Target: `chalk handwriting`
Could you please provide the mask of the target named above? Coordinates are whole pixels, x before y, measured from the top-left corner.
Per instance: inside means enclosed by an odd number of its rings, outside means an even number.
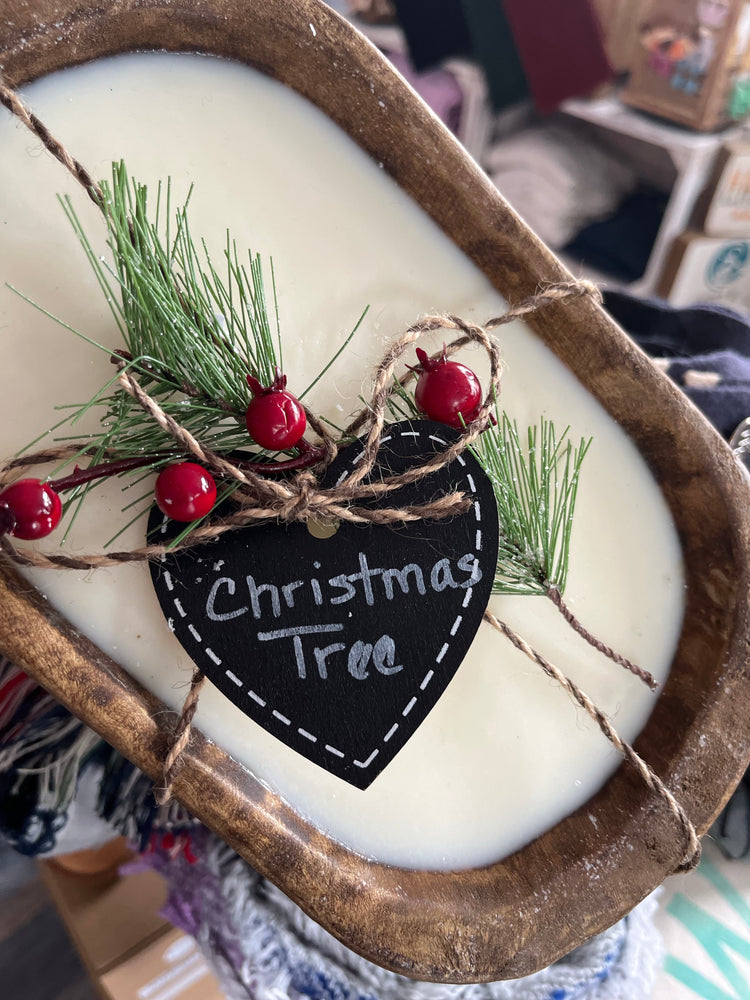
[[[387,676],[400,672],[404,666],[396,663],[396,649],[394,640],[389,635],[383,635],[373,644],[356,640],[349,650],[346,658],[347,670],[352,677],[358,680],[365,680],[369,675],[370,659],[376,671]],[[304,625],[257,633],[258,640],[262,642],[271,642],[291,638],[294,650],[298,679],[306,679],[309,659],[306,655],[306,645],[302,637],[313,636],[318,637],[327,634],[344,631],[344,624],[331,624],[327,625]],[[324,646],[313,645],[312,655],[318,675],[322,681],[328,679],[329,659],[334,657],[334,662],[338,661],[337,654],[342,653],[346,650],[346,644],[337,642]]]
[[[347,574],[341,573],[325,581],[315,578],[294,580],[280,585],[256,581],[253,575],[248,574],[241,585],[230,576],[221,576],[214,581],[206,601],[206,617],[212,622],[228,622],[249,613],[258,621],[265,617],[279,619],[295,607],[295,600],[309,590],[316,606],[338,606],[360,597],[370,606],[383,599],[390,601],[413,592],[425,596],[429,588],[438,593],[448,589],[468,589],[482,580],[482,571],[477,558],[470,552],[462,556],[453,564],[449,558],[441,558],[428,569],[413,562],[399,568],[370,567],[365,553],[358,553],[358,571]],[[326,670],[324,657],[318,669]]]

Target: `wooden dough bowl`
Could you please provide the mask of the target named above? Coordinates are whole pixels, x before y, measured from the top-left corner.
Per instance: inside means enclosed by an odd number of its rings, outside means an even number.
[[[406,871],[367,861],[314,829],[215,745],[195,733],[175,790],[181,801],[328,930],[357,952],[382,966],[420,980],[475,982],[522,976],[542,968],[623,916],[677,867],[683,855],[684,842],[674,817],[626,765],[582,808],[511,857],[487,867],[463,872]],[[15,86],[61,68],[127,50],[162,48],[212,53],[242,61],[287,84],[321,108],[397,181],[512,303],[535,292],[541,283],[566,280],[567,272],[506,205],[486,177],[369,43],[317,0],[119,0],[103,5],[83,0],[5,0],[0,27],[0,67]],[[750,753],[750,689],[746,667],[748,632],[748,487],[730,452],[704,419],[592,301],[582,298],[555,305],[528,319],[530,325],[632,437],[660,484],[681,537],[687,578],[687,611],[672,672],[636,747],[685,807],[701,834],[706,831],[745,769]],[[0,579],[0,649],[154,779],[159,775],[164,747],[163,706],[69,624],[7,566]]]

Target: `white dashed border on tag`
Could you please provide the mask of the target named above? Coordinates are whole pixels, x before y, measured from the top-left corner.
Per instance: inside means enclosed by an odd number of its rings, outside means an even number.
[[[264,709],[284,727],[293,727],[292,721],[270,705],[248,686],[246,694],[259,706]],[[420,694],[425,692],[435,673],[434,669],[430,668],[400,713],[405,719],[417,704]],[[325,742],[321,738],[300,727],[295,727],[298,734],[311,743],[322,744],[325,750],[340,760],[345,760],[346,756],[341,750]],[[218,666],[222,666],[222,661],[210,647],[204,645],[199,632],[191,622],[184,622],[191,636],[202,652]],[[482,530],[480,526],[482,518],[481,504],[478,497],[472,504],[476,523],[475,548],[478,553],[482,547]],[[354,766],[366,770],[379,754],[379,747],[375,747],[364,761],[353,760]],[[396,720],[382,738],[382,744],[388,743],[398,731],[400,723]],[[444,642],[434,660],[435,667],[439,665],[450,648],[450,642]],[[173,597],[172,601],[178,615],[183,621],[188,617],[178,597]],[[464,616],[459,614],[451,626],[450,635],[453,640],[458,633]],[[230,682],[239,688],[243,688],[243,682],[229,669],[225,669],[225,675]],[[168,570],[163,570],[163,578],[168,591],[174,591],[174,582]],[[473,596],[473,587],[468,587],[462,603],[462,609],[468,608]],[[396,436],[417,438],[424,432],[417,430],[403,430]],[[465,473],[465,479],[471,493],[477,494],[475,481],[470,473]],[[429,440],[447,448],[449,442],[433,434],[428,434]],[[364,449],[349,462],[353,468],[360,461],[364,453]],[[170,520],[165,516],[161,528],[161,533],[166,534]],[[344,471],[335,484],[340,485],[349,473]],[[455,460],[465,469],[466,463],[460,454]],[[381,445],[393,439],[393,434],[381,438]],[[174,619],[168,618],[168,627],[174,632]],[[166,555],[162,554],[160,558],[162,563],[166,561]],[[472,554],[476,566],[477,556]]]

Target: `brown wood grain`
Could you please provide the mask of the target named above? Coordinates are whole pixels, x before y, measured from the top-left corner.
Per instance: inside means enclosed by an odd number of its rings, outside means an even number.
[[[463,872],[408,871],[369,862],[314,829],[217,746],[195,733],[174,791],[187,806],[333,934],[368,959],[413,978],[451,982],[473,982],[523,976],[545,966],[620,918],[674,870],[684,853],[676,821],[624,766],[590,802],[519,852],[495,865]],[[206,0],[116,0],[103,6],[77,0],[6,0],[0,25],[0,66],[17,85],[70,64],[141,47],[205,51],[241,60],[288,84],[320,107],[374,157],[512,302],[569,275],[509,208],[483,173],[367,42],[317,0]],[[701,833],[706,830],[744,771],[750,756],[750,686],[748,676],[748,485],[726,446],[703,418],[591,300],[579,299],[549,307],[528,322],[631,436],[661,485],[682,542],[687,584],[687,612],[669,680],[636,746],[686,808]],[[67,622],[7,566],[0,577],[0,648],[122,752],[155,778],[159,772],[164,747],[163,706]]]

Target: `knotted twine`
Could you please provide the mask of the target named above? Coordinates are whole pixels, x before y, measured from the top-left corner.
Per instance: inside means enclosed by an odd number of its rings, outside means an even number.
[[[300,471],[289,481],[274,481],[235,464],[201,445],[145,392],[123,361],[117,382],[185,451],[216,473],[239,484],[233,495],[238,509],[215,524],[202,526],[190,533],[179,546],[150,545],[133,551],[81,557],[20,552],[4,534],[0,539],[0,551],[18,565],[51,568],[86,569],[157,558],[169,551],[205,543],[229,531],[265,520],[306,521],[311,517],[327,521],[339,519],[357,523],[388,524],[454,516],[467,508],[468,500],[459,493],[449,494],[425,505],[375,509],[359,506],[355,501],[387,494],[451,463],[485,431],[500,390],[501,365],[499,344],[488,332],[554,302],[581,296],[601,301],[600,292],[589,282],[575,281],[549,286],[480,327],[453,316],[427,316],[412,326],[390,347],[376,369],[372,400],[344,431],[349,438],[369,424],[362,460],[341,484],[323,490],[311,469]],[[480,343],[490,358],[490,388],[475,419],[449,447],[408,471],[374,482],[365,482],[377,459],[395,367],[405,350],[424,334],[441,329],[461,332],[445,350],[449,355],[470,343]],[[654,794],[663,799],[681,828],[685,844],[684,858],[676,870],[687,871],[698,866],[702,844],[685,810],[655,772],[616,731],[606,716],[579,687],[488,610],[483,619],[559,684],[581,706]],[[102,189],[0,77],[0,100],[78,181],[98,207],[105,210]],[[196,668],[164,761],[162,786],[154,790],[158,802],[167,803],[188,741],[205,675]],[[323,441],[323,469],[334,459],[338,446],[319,419],[306,411],[310,425]],[[0,481],[13,469],[60,457],[62,448],[16,459],[5,465]],[[630,670],[635,666],[599,642],[598,647]],[[565,615],[567,610],[558,591],[552,586],[549,595]],[[585,637],[585,631],[569,611],[565,619]],[[414,374],[410,372],[398,381],[404,385]]]

